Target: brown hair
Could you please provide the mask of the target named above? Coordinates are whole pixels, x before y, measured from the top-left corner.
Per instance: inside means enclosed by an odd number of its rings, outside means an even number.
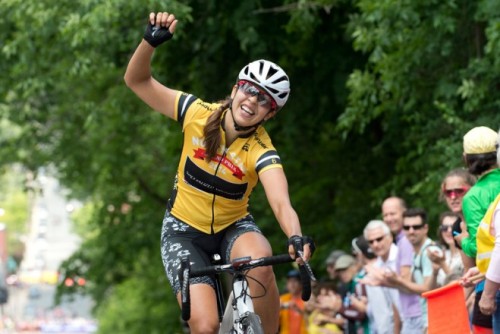
[[[444,190],[444,186],[447,178],[450,177],[459,177],[467,184],[471,187],[476,183],[476,177],[470,173],[467,169],[463,168],[455,168],[457,169],[453,169],[447,173],[443,180],[441,184],[439,198],[440,202],[445,200]]]
[[[231,97],[220,102],[221,106],[218,108],[210,115],[204,128],[204,138],[206,151],[206,155],[205,157],[206,161],[209,161],[216,156],[219,147],[221,142],[221,136],[220,127],[222,119],[221,118],[224,111],[229,108],[232,101]]]
[[[439,221],[439,225],[437,229],[437,234],[439,241],[439,243],[447,249],[449,249],[449,246],[445,241],[442,235],[441,226],[443,222],[444,218],[449,217],[453,217],[457,219],[460,219],[460,216],[458,214],[451,211],[445,211],[440,214]]]

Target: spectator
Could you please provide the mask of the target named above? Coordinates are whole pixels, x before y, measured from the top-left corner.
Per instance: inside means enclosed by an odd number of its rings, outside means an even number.
[[[364,334],[393,334],[393,328],[389,328],[388,324],[384,323],[383,320],[388,318],[383,316],[378,316],[380,305],[380,301],[384,299],[384,292],[380,286],[373,286],[362,283],[367,274],[365,266],[373,265],[376,261],[377,257],[370,247],[364,236],[360,236],[352,240],[352,252],[363,266],[355,277],[363,287],[366,292],[367,303],[365,304],[358,303],[358,309],[366,313],[367,317],[364,323]],[[364,305],[365,309],[360,308]]]
[[[313,309],[308,318],[308,334],[342,334],[343,332],[341,328],[344,324],[345,320],[338,312],[342,305],[342,298],[335,290],[333,282],[324,282],[318,284],[314,289],[312,298],[316,301]]]
[[[481,272],[486,274],[486,280],[483,293],[478,304],[481,312],[487,315],[492,314],[492,321],[494,333],[500,333],[500,307],[498,306],[500,302],[500,241],[500,193],[491,205],[482,220],[477,235],[477,245],[478,249],[477,260],[478,267]],[[497,165],[500,166],[500,131],[499,131],[496,144],[497,152]]]
[[[387,197],[383,202],[381,207],[383,220],[388,226],[393,236],[396,243],[401,239],[405,237],[402,227],[403,221],[403,213],[407,207],[405,202],[402,198],[396,197]]]
[[[402,198],[396,197],[389,197],[382,203],[382,214],[384,222],[389,226],[398,246],[398,254],[396,264],[398,276],[400,276],[408,282],[411,282],[411,269],[414,254],[413,247],[406,237],[403,231],[403,214],[407,207],[405,202]],[[410,294],[405,291],[400,291],[399,294],[401,309],[401,320],[408,319],[412,319],[421,316],[421,309],[418,296],[414,294]]]
[[[441,184],[440,193],[439,199],[446,202],[446,204],[449,210],[459,215],[463,221],[462,206],[462,202],[463,198],[467,192],[476,182],[476,178],[465,169],[463,168],[457,168],[448,172],[443,180]]]
[[[439,269],[436,281],[438,286],[443,286],[448,275],[459,276],[463,276],[464,266],[460,255],[460,251],[456,246],[452,234],[452,227],[456,220],[459,219],[459,214],[451,211],[445,211],[440,216],[440,224],[438,230],[438,237],[440,245],[443,247],[444,251],[437,251],[428,249],[428,255],[430,260],[439,266]]]
[[[455,238],[459,243],[467,256],[475,259],[477,250],[475,241],[477,228],[488,207],[500,191],[500,170],[497,165],[496,158],[496,142],[497,136],[496,132],[489,128],[485,127],[476,127],[469,131],[464,137],[463,145],[464,149],[464,158],[471,174],[476,175],[478,179],[477,183],[468,191],[463,200],[463,213],[467,229]]]
[[[342,250],[337,249],[332,251],[327,258],[325,262],[326,266],[327,273],[330,280],[336,280],[337,278],[335,270],[335,263],[340,256],[346,254],[346,252]]]
[[[373,252],[377,257],[376,261],[372,264],[367,264],[365,268],[367,272],[367,276],[360,281],[368,285],[379,286],[384,277],[384,272],[396,272],[396,262],[398,250],[397,246],[393,242],[393,237],[387,224],[379,220],[373,220],[368,223],[364,229],[363,234]],[[378,323],[382,324],[386,331],[380,333],[400,333],[399,322],[394,319],[399,319],[400,302],[398,289],[385,287],[381,287],[383,298],[377,301],[376,311],[374,308],[374,313]]]
[[[470,173],[466,168],[457,168],[450,171],[444,178],[440,188],[440,200],[445,201],[449,210],[454,213],[458,214],[459,218],[454,221],[451,233],[460,233],[461,230],[460,225],[464,221],[462,207],[463,198],[467,192],[476,182],[476,177]],[[458,249],[458,253],[460,257],[464,268],[463,270],[473,267],[475,264],[473,259],[465,255],[457,241],[454,240],[454,246]],[[475,296],[473,286],[465,289],[467,304],[467,309],[470,315],[472,314]],[[438,279],[442,279],[443,272],[441,269]],[[463,275],[463,271],[462,273],[454,273],[449,276]],[[441,283],[449,281],[450,277],[449,277]],[[431,260],[436,259],[431,256]],[[437,283],[440,284],[441,280]]]
[[[338,258],[335,265],[335,270],[343,286],[341,293],[343,303],[339,313],[347,320],[344,326],[344,334],[355,334],[362,331],[366,317],[366,306],[367,302],[366,295],[366,291],[363,284],[359,284],[355,278],[360,269],[361,262],[360,264],[352,255],[346,254]]]
[[[462,232],[454,238],[469,258],[475,259],[477,254],[476,235],[478,227],[489,206],[500,192],[500,170],[497,165],[496,147],[497,133],[488,127],[480,126],[482,127],[475,127],[465,134],[463,141],[464,158],[470,173],[478,177],[476,184],[470,189],[464,197],[462,203],[465,225],[462,223]],[[475,292],[476,292],[472,319],[473,329],[477,331],[480,330],[484,331],[492,328],[492,323],[491,316],[482,314],[479,309],[478,305],[484,286],[484,280],[476,285]]]
[[[370,260],[374,260],[377,257],[373,251],[369,246],[368,242],[365,237],[362,235],[361,236],[354,238],[351,243],[352,247],[352,251],[353,255],[357,257],[358,261],[362,263],[362,265],[363,265],[367,264]]]
[[[411,333],[426,333],[427,329],[427,302],[425,298],[419,297],[422,293],[428,291],[432,288],[433,276],[433,270],[432,263],[428,257],[426,249],[434,242],[428,237],[427,213],[422,209],[418,208],[412,208],[404,212],[404,223],[403,227],[408,239],[411,243],[414,249],[415,255],[411,269],[411,274],[412,280],[409,281],[392,273],[385,274],[390,287],[397,287],[400,291],[405,291],[417,296],[421,309],[421,315],[409,318],[403,318],[402,334]]]
[[[302,298],[302,287],[299,270],[294,269],[287,272],[286,289],[288,291],[280,296],[280,334],[307,334],[307,330],[305,312],[305,304]]]

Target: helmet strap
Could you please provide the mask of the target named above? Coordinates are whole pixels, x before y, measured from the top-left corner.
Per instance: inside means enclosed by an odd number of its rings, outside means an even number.
[[[229,107],[235,130],[238,131],[246,131],[248,130],[255,129],[259,126],[265,121],[263,120],[262,120],[257,123],[253,125],[247,126],[240,126],[235,120],[232,108],[232,100],[233,102],[232,98],[229,105]]]

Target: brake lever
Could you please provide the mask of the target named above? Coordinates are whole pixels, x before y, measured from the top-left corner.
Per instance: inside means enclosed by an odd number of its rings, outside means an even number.
[[[304,267],[305,267],[311,281],[317,281],[317,279],[315,277],[311,267],[308,262],[303,259],[303,257],[304,255],[302,251],[297,251],[298,254],[301,259],[302,259]]]

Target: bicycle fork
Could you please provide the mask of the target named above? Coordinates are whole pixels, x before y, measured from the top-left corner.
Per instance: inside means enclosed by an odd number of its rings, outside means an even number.
[[[254,308],[248,284],[248,282],[242,274],[235,274],[232,285],[233,286],[233,290],[229,298],[224,315],[220,333],[243,333],[243,326],[242,322],[248,314],[254,312]]]

